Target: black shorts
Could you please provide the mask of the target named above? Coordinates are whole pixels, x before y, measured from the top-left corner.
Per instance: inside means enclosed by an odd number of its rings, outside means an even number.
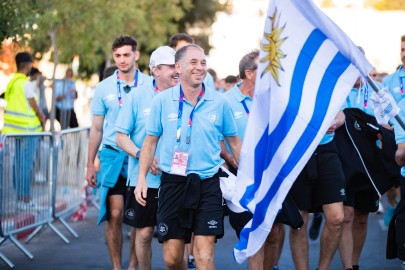
[[[192,222],[192,229],[184,229],[181,223],[179,214],[183,201],[183,197],[185,189],[185,183],[169,183],[164,181],[168,177],[168,173],[162,173],[162,182],[159,191],[159,204],[157,214],[157,223],[158,239],[160,243],[172,239],[183,239],[186,243],[190,243],[192,232],[195,235],[214,235],[218,239],[222,237],[224,232],[223,223],[223,219],[224,215],[222,203],[222,193],[220,189],[219,178],[215,176],[211,178],[200,181],[201,195],[197,209],[195,210]]]
[[[240,213],[236,213],[232,211],[229,211],[229,221],[231,226],[235,231],[235,232],[239,240],[241,231],[247,223],[251,220],[253,216],[252,213],[251,213],[247,211]]]
[[[116,183],[114,187],[109,189],[108,194],[107,196],[116,195],[121,195],[125,197],[126,191],[126,181],[128,180],[120,175],[119,176]]]
[[[290,193],[295,201],[299,209],[310,212],[322,212],[322,205],[346,201],[345,178],[341,163],[336,151],[336,147],[333,141],[327,144],[318,146],[317,148],[292,186]]]
[[[369,179],[367,175],[361,174],[356,174],[346,187],[347,199],[344,203],[345,206],[350,206],[359,211],[365,213],[375,212],[378,210],[379,202],[379,197],[377,193],[371,184]]]
[[[150,188],[149,187],[147,191],[146,206],[142,206],[136,201],[134,193],[135,187],[126,187],[126,196],[124,210],[124,214],[123,223],[136,228],[140,228],[151,227],[156,226],[156,217],[158,202],[158,189]]]

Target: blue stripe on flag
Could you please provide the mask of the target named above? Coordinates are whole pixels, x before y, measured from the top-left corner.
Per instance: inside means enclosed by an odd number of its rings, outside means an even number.
[[[255,149],[254,172],[254,183],[248,187],[240,201],[241,205],[246,208],[249,202],[253,200],[255,192],[261,182],[263,172],[271,162],[278,148],[291,128],[294,122],[300,106],[302,95],[302,90],[309,67],[312,61],[322,44],[326,39],[325,35],[317,29],[314,29],[308,37],[298,57],[292,78],[290,91],[291,93],[286,109],[276,127],[268,137],[268,125],[262,137],[259,141]],[[263,150],[267,148],[267,152]]]
[[[247,248],[248,237],[251,231],[253,231],[259,227],[264,221],[270,203],[279,189],[286,176],[288,176],[297,163],[301,158],[315,137],[328,109],[331,97],[337,82],[339,78],[351,63],[339,52],[338,52],[328,67],[323,77],[317,94],[314,113],[307,127],[292,151],[289,156],[289,157],[272,184],[269,190],[265,196],[256,206],[256,210],[253,217],[251,228],[246,228],[241,231],[240,240],[236,247],[239,250],[243,250]]]

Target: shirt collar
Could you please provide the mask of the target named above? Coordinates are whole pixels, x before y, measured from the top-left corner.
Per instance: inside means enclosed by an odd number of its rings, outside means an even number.
[[[180,93],[180,81],[177,85],[172,88],[172,99],[175,101],[179,101]],[[204,83],[203,83],[205,87],[205,92],[202,98],[202,101],[207,100],[212,100],[214,99],[213,92],[209,87],[207,88]]]
[[[235,84],[234,88],[232,89],[231,90],[234,96],[238,102],[241,102],[246,99],[251,100],[251,97],[243,94],[239,87],[244,83],[242,82],[238,82],[240,83]]]

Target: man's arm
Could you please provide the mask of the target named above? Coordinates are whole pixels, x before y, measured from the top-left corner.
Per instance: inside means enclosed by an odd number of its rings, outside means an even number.
[[[237,169],[238,167],[238,165],[234,158],[228,151],[225,144],[224,140],[220,140],[221,153],[220,154],[221,158],[222,158],[229,164],[234,168]]]
[[[117,131],[116,136],[116,142],[119,147],[129,155],[135,158],[136,158],[136,153],[140,150],[133,142],[129,137],[127,134]]]
[[[405,166],[405,143],[399,143],[398,146],[398,148],[395,155],[395,159],[398,165],[401,166]]]
[[[147,190],[148,188],[146,182],[146,176],[150,167],[154,161],[154,157],[159,137],[147,135],[142,146],[142,149],[139,162],[139,167],[138,180],[137,185],[134,192],[137,202],[143,206],[147,205],[145,199],[147,196]]]
[[[225,138],[230,148],[235,161],[237,166],[239,165],[240,157],[240,152],[242,144],[242,142],[239,136],[225,136]]]
[[[100,115],[94,115],[93,118],[93,122],[90,130],[89,143],[88,157],[87,166],[87,174],[85,179],[87,180],[89,186],[94,187],[92,188],[96,187],[97,183],[96,174],[94,164],[95,158],[97,154],[102,138],[103,134],[103,130],[104,116]]]
[[[30,106],[34,111],[41,122],[43,127],[45,127],[45,122],[46,120],[44,115],[40,110],[36,102],[35,98],[29,98],[27,99],[28,101]]]
[[[343,111],[339,111],[331,125],[328,129],[326,133],[329,134],[335,132],[335,130],[342,126],[344,124],[345,120],[345,115]]]

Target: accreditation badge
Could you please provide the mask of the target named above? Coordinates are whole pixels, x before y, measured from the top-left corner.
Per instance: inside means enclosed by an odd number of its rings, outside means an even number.
[[[172,164],[171,166],[170,173],[173,174],[177,175],[186,176],[186,174],[189,158],[189,153],[185,151],[181,151],[177,149],[174,152],[172,160]]]

